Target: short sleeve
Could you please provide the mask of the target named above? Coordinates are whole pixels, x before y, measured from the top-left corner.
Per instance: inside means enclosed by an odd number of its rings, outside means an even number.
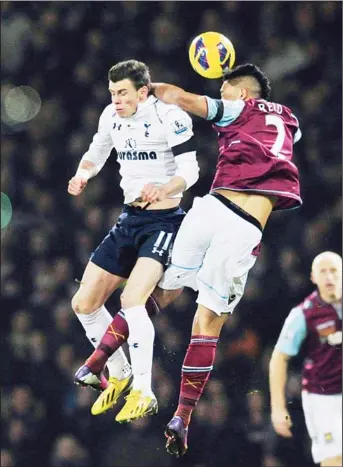
[[[205,96],[207,102],[208,108],[208,115],[206,119],[211,121],[219,126],[226,126],[232,123],[238,118],[245,106],[245,102],[242,100],[238,100],[232,101],[221,99],[215,99]]]
[[[275,347],[277,350],[287,355],[292,356],[297,355],[304,340],[306,336],[306,323],[304,315],[302,309],[299,307],[295,307],[297,308],[292,309],[285,321],[279,337]]]

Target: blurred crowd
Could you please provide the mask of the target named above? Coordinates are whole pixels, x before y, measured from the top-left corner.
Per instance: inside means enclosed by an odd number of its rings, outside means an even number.
[[[41,109],[34,119],[19,123],[2,117],[6,111],[2,104],[1,141],[1,188],[12,200],[13,216],[8,228],[2,230],[1,263],[2,296],[1,317],[1,467],[222,467],[233,466],[266,467],[312,465],[300,402],[299,358],[292,366],[287,392],[294,423],[294,437],[290,441],[278,438],[269,424],[268,365],[272,348],[288,311],[313,289],[309,279],[311,261],[316,254],[327,249],[341,253],[341,29],[342,6],[340,2],[150,2],[1,2],[1,38],[2,98],[14,86],[31,86],[41,97]],[[153,321],[157,331],[153,377],[160,408],[159,415],[121,426],[114,421],[114,411],[95,418],[89,412],[96,395],[73,384],[73,373],[93,350],[69,304],[90,255],[116,220],[123,202],[115,153],[80,197],[70,197],[66,188],[97,127],[99,115],[110,100],[107,89],[107,70],[116,62],[134,57],[150,65],[153,79],[178,84],[191,91],[218,97],[219,80],[204,80],[195,74],[188,63],[188,44],[197,33],[214,30],[229,36],[236,48],[237,64],[249,61],[257,64],[267,73],[273,84],[272,100],[290,106],[299,119],[304,138],[295,147],[295,161],[300,170],[304,207],[295,211],[274,214],[265,231],[265,243],[249,279],[244,299],[226,324],[220,340],[216,364],[204,398],[198,403],[189,435],[189,453],[177,461],[165,452],[163,429],[176,408],[181,366],[195,309],[194,294],[187,291]],[[207,122],[194,119],[201,179],[184,197],[183,207],[188,210],[194,196],[204,195],[209,189],[215,169],[217,150],[216,136]],[[119,309],[119,296],[115,293],[107,305],[113,314]]]

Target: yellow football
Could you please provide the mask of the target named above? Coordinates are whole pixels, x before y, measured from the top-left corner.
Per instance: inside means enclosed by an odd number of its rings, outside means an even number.
[[[235,50],[232,43],[228,38],[221,34],[216,32],[205,32],[194,38],[189,48],[189,59],[193,68],[197,73],[206,78],[211,79],[221,78],[226,71],[232,68],[235,62]]]

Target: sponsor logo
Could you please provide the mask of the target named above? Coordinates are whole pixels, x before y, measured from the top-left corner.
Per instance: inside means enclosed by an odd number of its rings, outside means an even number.
[[[157,159],[157,155],[155,151],[148,151],[150,152],[144,151],[119,151],[118,154],[118,159],[123,160],[155,160]]]

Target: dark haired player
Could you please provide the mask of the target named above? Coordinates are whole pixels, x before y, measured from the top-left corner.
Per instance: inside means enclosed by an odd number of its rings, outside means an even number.
[[[186,216],[177,234],[172,253],[172,263],[166,271],[159,286],[170,291],[186,285],[198,291],[198,307],[194,318],[191,339],[183,364],[179,402],[176,412],[166,428],[167,450],[177,456],[183,455],[187,449],[187,433],[192,413],[205,387],[213,367],[217,343],[223,324],[242,297],[249,270],[254,265],[263,230],[272,211],[295,208],[301,205],[298,171],[292,160],[294,143],[301,138],[298,121],[289,108],[277,103],[268,102],[270,87],[269,81],[259,68],[251,64],[239,66],[225,74],[221,90],[221,99],[215,99],[187,92],[178,87],[162,83],[153,85],[153,93],[165,103],[176,105],[186,111],[211,121],[218,136],[219,154],[217,168],[210,194],[195,200],[193,206]]]
[[[314,462],[327,467],[342,466],[342,279],[342,259],[338,254],[328,251],[317,255],[312,264],[311,279],[318,289],[310,294],[301,304],[294,308],[286,319],[273,353],[270,364],[271,417],[273,425],[277,433],[285,437],[292,437],[291,429],[292,423],[286,405],[285,392],[288,364],[290,357],[297,355],[301,347],[305,348],[306,356],[303,367],[302,382],[302,402],[308,432],[312,440],[312,454]]]
[[[151,388],[151,375],[154,335],[154,329],[145,307],[149,296],[161,278],[168,263],[174,238],[184,216],[184,212],[179,206],[182,193],[197,181],[199,169],[197,165],[191,118],[185,112],[175,106],[163,103],[150,93],[151,84],[149,70],[144,63],[132,60],[115,64],[109,71],[108,78],[112,103],[106,107],[100,118],[98,130],[88,150],[82,158],[75,176],[69,181],[68,192],[77,197],[86,187],[89,179],[97,174],[103,167],[113,148],[116,149],[120,166],[121,186],[124,192],[124,208],[115,225],[92,255],[83,275],[80,287],[72,300],[72,307],[85,330],[89,340],[96,347],[108,329],[112,330],[112,317],[104,305],[111,294],[127,279],[121,298],[122,312],[125,316],[130,335],[128,339],[133,377],[132,389],[121,412],[117,416],[117,421],[126,421],[157,412],[157,402]],[[113,401],[131,386],[131,368],[121,348],[107,362]],[[94,374],[84,364],[75,375],[76,382],[103,390],[108,382]]]

